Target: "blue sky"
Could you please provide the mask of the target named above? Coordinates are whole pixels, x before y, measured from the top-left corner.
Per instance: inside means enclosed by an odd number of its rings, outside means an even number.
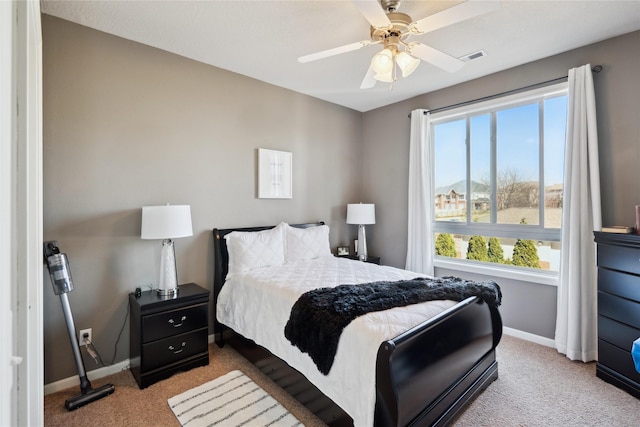
[[[507,169],[515,170],[524,181],[539,180],[539,126],[537,102],[503,110],[497,112],[497,157],[498,173]],[[436,141],[435,150],[435,186],[439,187],[452,184],[465,178],[466,164],[460,160],[465,158],[465,119],[439,124],[434,127]],[[544,138],[545,186],[562,183],[566,114],[566,96],[561,96],[544,100],[544,115],[545,131]],[[471,139],[471,180],[488,182],[490,166],[490,114],[472,116],[470,123]]]

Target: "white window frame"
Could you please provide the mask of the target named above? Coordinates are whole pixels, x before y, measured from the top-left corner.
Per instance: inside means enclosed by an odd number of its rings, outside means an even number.
[[[502,109],[511,108],[568,94],[568,82],[563,82],[493,99],[434,113],[430,116],[432,139],[435,125],[464,118],[497,111]],[[560,241],[561,229],[544,228],[543,210],[541,212],[541,220],[539,225],[503,224],[437,221],[433,219],[433,233],[446,233],[462,235],[476,235],[490,237],[524,238],[533,240],[550,241]],[[445,257],[434,255],[434,266],[436,267],[489,275],[549,285],[557,285],[559,272],[532,269],[486,262],[480,262],[463,259]],[[541,124],[541,162],[543,158],[544,140],[543,124]],[[467,161],[467,177],[469,174],[469,162]],[[467,211],[471,208],[471,204],[467,204]],[[544,186],[543,175],[540,181]],[[544,201],[544,192],[540,196]],[[434,238],[431,244],[436,244]],[[435,186],[435,178],[432,181]],[[467,150],[467,160],[469,155]]]

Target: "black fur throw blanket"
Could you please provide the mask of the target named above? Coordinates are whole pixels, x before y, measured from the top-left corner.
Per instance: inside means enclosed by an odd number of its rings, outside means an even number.
[[[327,375],[332,366],[342,330],[354,319],[367,313],[434,300],[448,300],[461,301],[472,296],[478,296],[491,306],[496,307],[500,305],[502,296],[499,286],[494,281],[476,282],[453,277],[442,278],[418,278],[410,280],[391,282],[380,282],[352,285],[342,285],[332,288],[321,288],[304,293],[292,307],[290,317],[285,327],[285,337],[302,351],[309,354],[321,373]]]

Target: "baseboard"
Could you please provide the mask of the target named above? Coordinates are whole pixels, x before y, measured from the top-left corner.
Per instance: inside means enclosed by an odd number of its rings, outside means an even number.
[[[87,376],[90,382],[113,374],[129,369],[129,358],[113,365],[100,368],[91,371],[87,371]],[[75,376],[66,378],[49,384],[45,384],[44,389],[44,395],[50,394],[70,388],[75,386],[79,386],[80,383],[79,376]],[[95,388],[101,384],[91,384]]]
[[[87,371],[87,376],[90,381],[97,380],[110,375],[129,369],[129,358],[113,365],[100,368],[91,371]],[[44,389],[44,396],[76,386],[80,384],[79,378],[76,374],[76,376],[66,378],[49,384],[45,384]],[[208,344],[214,343],[214,335],[210,334],[208,337]]]
[[[503,327],[503,334],[511,336],[518,338],[538,344],[553,348],[555,348],[555,341],[552,339],[511,328],[507,327]]]

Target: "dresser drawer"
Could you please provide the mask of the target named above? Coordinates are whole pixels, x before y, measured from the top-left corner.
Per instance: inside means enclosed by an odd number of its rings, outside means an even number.
[[[205,327],[208,325],[207,313],[208,309],[207,304],[200,304],[198,305],[185,307],[153,315],[142,316],[142,343],[148,343],[160,339],[178,334]]]
[[[640,303],[598,291],[598,313],[605,316],[618,321],[632,327],[640,329]]]
[[[630,351],[624,351],[615,346],[600,339],[598,341],[598,362],[619,373],[631,380],[637,383],[640,383],[640,374],[635,370],[635,366]]]
[[[604,292],[640,302],[640,277],[631,274],[600,268],[598,270],[598,290]]]
[[[617,246],[605,244],[598,246],[597,256],[598,266],[632,273],[640,275],[640,249],[621,246]]]
[[[624,350],[631,351],[633,341],[640,338],[640,330],[616,321],[607,317],[600,315],[598,319],[598,337]]]
[[[204,352],[208,352],[208,341],[207,337],[208,331],[206,327],[202,329],[174,336],[143,345],[142,352],[143,363],[147,372],[170,364],[176,362],[182,361],[187,358]]]

